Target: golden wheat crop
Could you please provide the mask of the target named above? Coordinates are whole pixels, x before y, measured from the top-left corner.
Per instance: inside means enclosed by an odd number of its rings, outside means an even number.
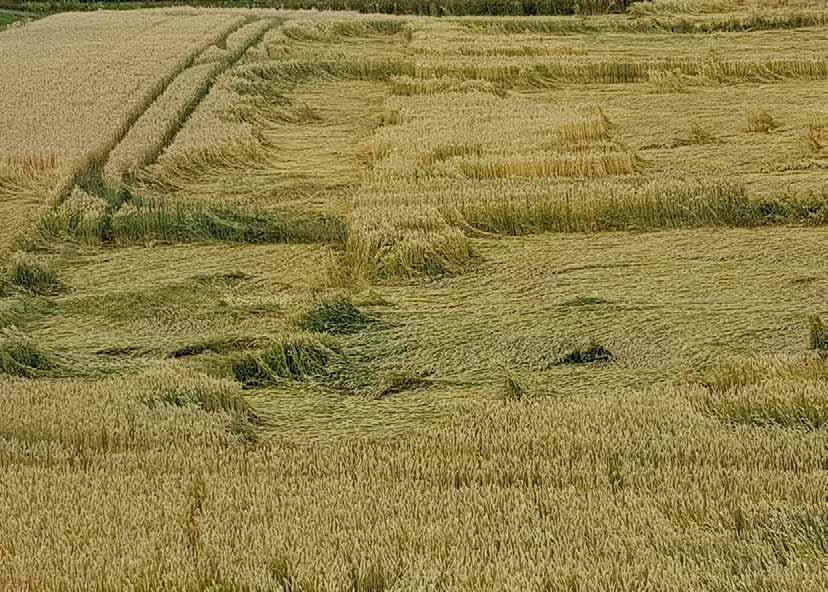
[[[672,591],[692,585],[735,591],[744,580],[788,591],[824,587],[822,491],[826,488],[819,436],[808,432],[759,426],[730,428],[728,407],[711,407],[700,387],[661,388],[637,394],[615,393],[586,400],[493,404],[418,434],[392,440],[351,439],[348,445],[281,441],[251,446],[234,412],[199,410],[198,399],[231,401],[227,385],[174,370],[122,380],[108,380],[93,386],[76,381],[30,385],[2,381],[4,438],[0,460],[4,472],[3,539],[3,586],[50,591],[80,580],[93,587],[124,584],[120,563],[129,562],[129,586],[147,590],[162,581],[168,588],[282,589],[296,585],[309,590],[371,589],[418,589],[480,590],[496,588],[556,589],[636,589],[645,584]],[[779,408],[802,399],[796,384],[767,383],[773,391],[739,393],[740,400],[751,409],[770,409],[764,397],[772,392]],[[59,514],[63,528],[44,530],[37,526]],[[685,558],[678,569],[673,557]]]
[[[0,74],[8,83],[0,97],[0,126],[4,131],[0,145],[0,191],[5,205],[12,203],[17,211],[4,211],[4,219],[16,221],[8,236],[17,235],[31,218],[31,209],[19,195],[28,195],[27,202],[39,205],[47,203],[49,195],[63,197],[70,194],[77,179],[93,168],[102,166],[108,154],[127,133],[132,125],[180,72],[187,67],[202,50],[218,41],[243,22],[242,17],[220,13],[198,15],[196,11],[138,12],[114,16],[106,13],[91,15],[58,15],[6,32],[0,40],[0,50],[6,58],[0,66]],[[39,52],[31,51],[31,39],[38,39]],[[146,35],[151,35],[152,43],[145,44]],[[99,54],[104,58],[91,60],[90,56]]]
[[[785,9],[790,10],[824,8],[824,4],[818,0],[681,0],[652,0],[631,5],[630,13],[638,15],[724,13],[751,10]]]
[[[333,13],[185,8],[58,15],[0,33],[7,85],[0,92],[0,248],[15,252],[0,265],[0,590],[342,591],[367,592],[454,590],[809,592],[828,588],[826,287],[826,116],[813,99],[828,91],[826,15],[817,1],[656,0],[615,16],[519,18],[386,17]]]
[[[123,139],[110,154],[103,171],[105,180],[114,185],[123,181],[130,172],[148,164],[155,158],[178,127],[185,116],[198,102],[212,79],[222,68],[221,64],[208,63],[189,68],[180,74],[167,88],[161,96],[144,113],[129,130]]]
[[[273,21],[264,19],[243,26],[227,35],[223,50],[212,44],[201,55],[205,63],[191,67],[178,75],[155,102],[147,109],[111,153],[103,171],[106,181],[117,185],[130,173],[153,162],[173,139],[182,124],[204,97],[217,74],[235,61],[273,25]]]
[[[59,166],[71,168],[91,154],[100,152],[126,132],[136,114],[140,114],[165,86],[201,51],[238,25],[240,18],[223,14],[185,15],[180,12],[129,12],[116,19],[105,13],[93,15],[59,15],[33,23],[24,29],[6,32],[0,40],[9,70],[2,73],[6,80],[16,82],[8,85],[2,96],[4,143],[0,149],[8,158],[33,157],[50,153],[60,154]],[[45,45],[39,53],[33,55],[30,44],[33,36]],[[142,48],[142,35],[151,31],[153,43]],[[103,51],[106,59],[91,61],[87,56]],[[74,60],[78,61],[78,67],[67,71],[66,64]],[[61,84],[37,85],[46,80],[60,80]],[[120,43],[125,39],[135,39],[136,45]],[[107,52],[103,49],[114,45],[120,49]],[[101,113],[106,113],[106,124],[102,126]]]

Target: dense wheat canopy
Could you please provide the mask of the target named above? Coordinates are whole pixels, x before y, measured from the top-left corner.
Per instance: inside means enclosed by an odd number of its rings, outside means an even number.
[[[4,57],[0,74],[6,82],[0,105],[3,140],[0,150],[7,161],[24,161],[28,158],[55,159],[58,166],[70,167],[86,152],[101,150],[129,126],[134,113],[143,111],[157,96],[159,87],[174,79],[197,54],[243,22],[243,17],[225,14],[205,14],[194,11],[127,12],[117,16],[105,12],[86,15],[60,14],[4,33],[0,43]],[[145,45],[147,37],[154,41]]]
[[[84,15],[60,14],[5,32],[0,40],[0,76],[5,82],[0,101],[0,208],[3,234],[8,236],[16,232],[31,211],[44,204],[55,192],[61,198],[81,174],[98,165],[171,82],[190,65],[198,54],[244,23],[244,16],[224,13],[201,13],[186,8],[172,11],[130,12],[118,15],[103,13]]]
[[[828,589],[828,109],[828,11],[816,0],[659,0],[636,2],[542,0],[520,3],[315,0],[307,5],[409,15],[191,7],[35,15],[13,12],[18,23],[0,31],[0,426],[0,589],[27,591],[102,590],[225,592],[620,591],[810,591]],[[558,16],[493,17],[518,11]]]

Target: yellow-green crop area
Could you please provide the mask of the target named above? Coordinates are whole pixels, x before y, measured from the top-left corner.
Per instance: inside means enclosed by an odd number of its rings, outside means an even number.
[[[828,589],[828,50],[828,9],[818,0],[658,0],[633,4],[625,14],[581,17],[400,17],[297,11],[185,8],[57,14],[0,31],[0,569],[0,589],[19,591],[387,592],[396,591],[814,591]]]

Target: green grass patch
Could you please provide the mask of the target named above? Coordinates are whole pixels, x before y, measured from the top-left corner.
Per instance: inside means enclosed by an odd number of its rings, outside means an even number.
[[[13,376],[28,378],[35,378],[56,367],[56,363],[52,356],[28,338],[14,331],[4,329],[0,334],[0,374],[5,374]]]
[[[376,398],[380,398],[409,391],[423,389],[428,387],[432,384],[429,378],[429,372],[418,371],[406,369],[390,371],[383,378],[375,392],[373,393]]]
[[[55,270],[35,260],[19,259],[11,265],[7,273],[7,283],[27,293],[40,296],[56,295],[62,292],[64,288]]]
[[[5,13],[0,12],[0,30],[20,20],[20,17],[11,14]]]
[[[376,321],[373,316],[365,313],[353,303],[349,297],[342,295],[337,295],[321,298],[309,309],[302,314],[296,323],[301,329],[312,332],[335,334],[349,334],[358,332]]]
[[[809,349],[816,350],[822,352],[828,352],[828,329],[819,316],[813,315],[809,320]]]
[[[236,358],[232,363],[232,371],[234,378],[246,388],[266,387],[279,384],[286,380],[299,380],[315,377],[323,377],[327,366],[338,354],[332,345],[312,335],[304,334],[282,336],[266,349],[246,353]]]
[[[276,211],[257,211],[160,200],[146,200],[135,198],[119,207],[85,203],[58,207],[41,217],[36,226],[35,242],[40,241],[70,240],[88,244],[111,244],[119,246],[156,242],[175,243],[221,241],[243,243],[294,243],[343,242],[346,235],[345,221],[334,215],[322,212]]]
[[[604,363],[613,361],[615,357],[608,349],[594,340],[591,340],[584,345],[578,346],[562,356],[557,360],[557,365],[568,365],[589,364],[602,362]]]

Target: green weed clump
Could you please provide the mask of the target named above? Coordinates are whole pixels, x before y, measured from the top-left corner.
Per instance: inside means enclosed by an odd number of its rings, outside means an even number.
[[[320,299],[314,306],[302,314],[297,323],[300,328],[311,332],[335,334],[349,334],[358,332],[377,320],[374,317],[364,312],[353,303],[347,296],[337,295]]]
[[[751,132],[756,132],[767,133],[780,126],[773,117],[766,110],[755,110],[749,112],[747,115],[747,130]]]
[[[0,373],[25,378],[36,378],[45,372],[53,369],[56,365],[51,355],[47,353],[29,339],[14,331],[4,329],[0,334]]]
[[[828,353],[828,328],[818,315],[812,315],[809,320],[809,347],[810,349]]]
[[[6,284],[14,287],[30,294],[41,296],[58,295],[64,288],[55,270],[33,259],[18,259],[11,266],[7,273]]]
[[[561,357],[557,362],[558,365],[578,364],[588,364],[600,362],[609,362],[614,360],[614,356],[606,347],[591,339],[587,344],[575,348]]]
[[[281,383],[285,380],[298,380],[322,376],[328,364],[338,354],[333,348],[315,336],[304,334],[283,336],[267,349],[243,354],[232,363],[232,372],[236,380],[247,388],[266,387]]]
[[[18,22],[24,18],[24,17],[16,15],[17,14],[0,13],[0,31],[4,28],[12,25]]]
[[[384,376],[380,385],[375,394],[376,398],[379,398],[408,391],[416,390],[428,387],[431,383],[428,377],[430,373],[426,372],[403,369],[390,372]]]
[[[515,401],[520,401],[524,399],[527,393],[525,385],[511,372],[507,370],[504,381],[503,396],[504,402]]]
[[[158,200],[134,199],[117,207],[75,202],[70,206],[56,208],[42,217],[36,226],[39,238],[46,240],[75,240],[82,243],[124,245],[160,242],[180,243],[185,242],[220,241],[257,244],[266,243],[291,243],[342,242],[346,238],[345,222],[333,214],[284,211],[280,212],[267,212]]]

